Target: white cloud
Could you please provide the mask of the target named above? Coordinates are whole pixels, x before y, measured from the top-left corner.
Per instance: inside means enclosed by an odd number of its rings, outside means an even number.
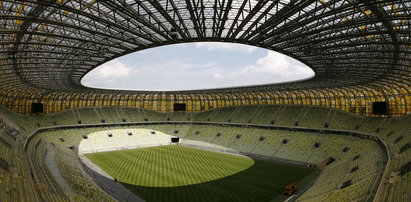
[[[87,86],[99,86],[108,88],[112,86],[121,85],[123,80],[127,78],[130,74],[133,68],[129,67],[125,64],[121,62],[116,59],[113,60],[108,62],[102,65],[88,73],[82,80],[83,84]]]
[[[246,66],[239,69],[239,71],[226,71],[222,68],[213,74],[213,77],[219,79],[242,79],[247,80],[251,78],[255,78],[263,82],[270,83],[284,81],[290,81],[299,79],[303,79],[314,75],[314,72],[309,68],[302,64],[297,64],[290,62],[292,59],[286,56],[276,52],[271,51],[267,51],[267,55],[265,57],[258,59],[254,65]]]
[[[198,63],[183,59],[173,59],[169,60],[159,60],[153,63],[136,63],[127,65],[117,60],[114,60],[99,67],[98,67],[87,74],[82,80],[82,85],[99,88],[120,89],[143,90],[168,90],[185,89],[206,88],[208,87],[210,78],[209,73],[216,63],[210,61],[203,63]]]
[[[127,77],[130,73],[132,69],[131,67],[127,67],[126,64],[125,64],[121,62],[116,59],[113,60],[102,65],[94,72],[93,73],[95,77],[106,79],[107,78],[114,78],[123,77],[121,78]]]
[[[204,42],[200,43],[197,43],[195,44],[196,48],[207,48],[207,49],[212,51],[215,50],[222,50],[229,51],[244,52],[248,54],[250,54],[257,50],[257,47],[239,44],[231,43],[213,42]]]

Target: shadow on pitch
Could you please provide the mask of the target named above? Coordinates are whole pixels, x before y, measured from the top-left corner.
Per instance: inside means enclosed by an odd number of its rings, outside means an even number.
[[[293,181],[297,181],[310,173],[314,170],[298,166],[283,164],[278,164],[273,168],[272,162],[261,160],[255,160],[254,165],[247,169],[235,174],[222,178],[202,183],[184,186],[172,187],[156,187],[138,186],[120,182],[125,187],[140,197],[149,202],[198,202],[202,201],[207,202],[222,202],[237,201],[254,202],[271,201],[275,198],[277,200],[282,201],[288,197],[281,196],[285,186]]]

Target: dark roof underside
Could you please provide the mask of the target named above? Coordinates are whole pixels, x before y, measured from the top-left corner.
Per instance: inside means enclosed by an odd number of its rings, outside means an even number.
[[[58,92],[82,92],[99,93],[112,91],[87,88],[80,84],[81,78],[89,71],[105,62],[129,53],[153,47],[184,42],[215,41],[234,42],[262,47],[283,53],[302,61],[314,70],[316,74],[314,78],[307,81],[286,84],[193,91],[186,91],[178,93],[215,93],[276,90],[299,90],[329,87],[342,87],[367,84],[376,88],[384,88],[388,84],[395,86],[409,86],[411,78],[410,61],[411,37],[411,5],[410,1],[302,0],[265,0],[255,1],[211,0],[147,0],[107,1],[85,0],[80,1],[68,0],[31,0],[27,1],[0,1],[0,89],[4,92],[31,92],[45,93]],[[146,93],[142,91],[134,91],[132,93]],[[131,93],[126,91],[122,92],[115,93]]]

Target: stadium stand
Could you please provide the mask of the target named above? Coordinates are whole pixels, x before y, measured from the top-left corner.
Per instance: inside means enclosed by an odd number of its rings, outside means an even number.
[[[319,180],[318,191],[324,193],[328,190],[321,189],[321,185],[333,182],[333,188],[327,187],[332,190],[338,188],[340,182],[350,178],[353,182],[353,187],[357,187],[357,183],[361,183],[361,187],[366,181],[369,185],[363,190],[357,190],[358,194],[350,197],[355,198],[365,197],[363,193],[373,187],[371,183],[378,179],[377,176],[383,169],[381,161],[382,153],[374,152],[364,152],[358,160],[351,162],[354,155],[361,151],[365,145],[370,145],[365,149],[368,151],[378,150],[378,146],[369,143],[369,141],[355,138],[356,145],[352,145],[353,137],[337,136],[338,138],[325,134],[314,134],[289,131],[235,127],[219,126],[184,125],[179,128],[189,128],[189,130],[180,130],[179,135],[183,138],[181,143],[184,145],[189,145],[223,151],[233,152],[234,151],[262,156],[269,158],[279,158],[315,164],[319,163],[326,157],[331,155],[337,160],[332,164],[338,164],[323,171],[325,173],[330,172],[331,177],[325,177],[326,183]],[[62,131],[52,131],[46,132],[41,136],[46,140],[50,140],[57,145],[61,144],[64,145],[81,145],[80,141],[93,141],[91,130],[87,129],[88,139],[82,139],[81,134],[86,131],[79,129],[70,129],[62,133]],[[103,131],[95,133],[100,137],[98,147],[102,148],[109,138],[107,134],[112,133],[114,138],[119,138],[120,142],[126,142],[123,138],[139,137],[135,131],[145,132],[142,136],[153,137],[157,137],[157,132],[154,136],[148,128],[143,130],[129,129],[115,129],[105,130],[101,128]],[[176,126],[170,125],[152,125],[156,131],[173,131]],[[309,198],[311,193],[315,194],[317,183],[307,192]],[[359,170],[352,174],[347,172],[354,166],[358,166]],[[320,148],[313,148],[313,144],[322,139]],[[281,139],[288,138],[291,140],[285,145],[281,145]],[[350,145],[350,151],[345,153],[341,151],[346,145]],[[117,145],[115,139],[110,139],[114,141],[107,146]],[[266,137],[263,142],[257,139],[262,136]],[[159,139],[153,140],[145,139],[149,142],[154,141],[162,142]],[[65,140],[64,142],[58,141],[62,136]],[[130,131],[134,134],[131,137],[127,135]],[[235,138],[241,132],[241,138]],[[146,126],[137,126],[137,128],[148,127]],[[334,146],[337,141],[340,146]],[[336,182],[331,179],[341,179]],[[367,172],[373,169],[373,173]],[[333,195],[328,197],[337,198]],[[169,136],[166,137],[169,143]],[[93,128],[92,130],[98,130],[97,128]],[[220,132],[220,136],[215,135]]]
[[[277,116],[279,113],[279,111],[285,106],[279,106],[275,105],[273,106],[262,106],[261,112],[263,112],[264,113],[260,113],[259,116],[256,117],[254,123],[263,124],[275,124],[276,122]]]
[[[172,135],[168,135],[161,132],[150,129],[115,129],[111,130],[108,130],[87,134],[87,139],[82,140],[78,146],[80,154],[85,153],[91,153],[98,152],[119,150],[126,149],[130,149],[154,146],[169,145],[171,140]]]
[[[137,108],[131,108],[125,107],[123,108],[115,108],[118,113],[116,113],[120,115],[121,120],[125,119],[127,123],[128,122],[140,122],[144,121],[144,116],[143,111]]]
[[[28,160],[33,177],[33,187],[41,187],[46,184],[47,191],[41,188],[36,189],[28,187],[26,189],[36,190],[38,200],[56,200],[81,199],[86,194],[72,193],[65,193],[52,178],[44,163],[44,154],[46,146],[51,144],[63,151],[70,147],[78,148],[80,142],[93,139],[90,135],[94,133],[101,133],[103,138],[108,139],[108,131],[113,134],[114,139],[118,137],[117,130],[126,138],[129,130],[145,129],[147,133],[151,130],[182,138],[181,144],[233,153],[238,152],[268,158],[281,159],[318,165],[328,157],[333,157],[335,161],[324,168],[318,180],[297,200],[306,201],[331,200],[363,200],[367,201],[373,198],[384,170],[385,161],[383,152],[377,144],[369,140],[355,137],[308,132],[295,131],[291,128],[312,128],[324,129],[323,122],[330,121],[329,129],[358,131],[383,139],[392,153],[392,166],[391,177],[387,179],[382,179],[384,186],[381,197],[385,200],[397,200],[406,199],[410,196],[408,187],[410,172],[400,171],[411,160],[410,151],[406,145],[410,142],[407,132],[409,128],[410,116],[385,121],[377,120],[370,124],[367,119],[329,108],[298,106],[291,107],[287,106],[244,106],[242,107],[231,107],[227,110],[214,110],[201,113],[194,113],[180,112],[175,116],[169,113],[154,113],[140,109],[126,118],[139,120],[143,125],[106,127],[102,125],[98,127],[49,130],[44,131],[30,139],[27,149],[29,156]],[[35,118],[23,116],[4,110],[12,115],[10,119],[18,120],[19,135],[27,136],[38,128],[37,122],[43,123],[42,127],[54,127],[52,121],[59,123],[70,120],[63,125],[76,127],[80,125],[71,120],[74,114],[79,114],[85,122],[98,125],[103,124],[98,118],[84,118],[91,117],[92,112],[96,114],[102,112],[113,120],[121,123],[122,112],[129,111],[123,108],[99,109],[99,112],[89,108],[84,108],[57,113],[46,118],[39,116]],[[0,145],[4,154],[12,154],[9,147],[15,140],[2,133]],[[208,125],[165,123],[175,121],[186,121],[187,116],[203,123],[211,123],[218,119],[226,122],[216,122],[223,125]],[[255,123],[276,127],[290,127],[290,129],[283,129],[279,130],[249,127],[245,125]],[[282,118],[281,114],[288,113],[289,108],[291,113],[298,111],[302,111],[296,119]],[[258,117],[269,117],[273,119],[280,120],[282,124],[264,122]],[[144,113],[156,121],[163,121],[163,124],[153,124],[149,121],[143,121]],[[246,118],[242,113],[257,114],[251,123]],[[10,168],[12,158],[7,155],[3,158]],[[319,118],[314,121],[309,118],[315,116],[314,109],[318,109]],[[340,188],[345,181],[352,183],[344,188]],[[296,120],[301,120],[299,127],[292,124]],[[240,125],[230,126],[224,124],[236,124],[237,120]],[[228,122],[229,117],[238,117]],[[356,125],[364,126],[354,130]],[[380,132],[376,133],[376,128],[380,128]],[[210,117],[214,119],[210,121],[206,121]],[[355,121],[349,120],[350,115]],[[106,144],[107,147],[115,144]],[[77,170],[75,175],[82,171]],[[287,139],[287,143],[282,142]]]
[[[68,111],[59,112],[53,115],[53,120],[55,120],[58,125],[73,125],[77,124],[77,120],[82,120],[74,115],[74,110],[66,110]]]
[[[327,122],[327,118],[331,111],[324,108],[311,106],[309,109],[308,109],[306,114],[302,118],[299,125],[303,127],[322,128],[323,128],[326,122]]]
[[[210,121],[217,122],[231,122],[233,117],[241,108],[239,107],[228,107],[224,108],[218,109],[217,110],[211,117],[208,117],[212,120]]]
[[[145,121],[166,121],[167,119],[166,114],[164,113],[162,113],[150,110],[146,110],[142,113],[144,113],[144,117]]]
[[[211,121],[211,117],[212,117],[214,113],[216,113],[217,110],[209,110],[207,111],[195,113],[193,115],[193,120],[196,121]]]
[[[165,120],[170,121],[190,121],[191,119],[191,113],[181,112],[176,112],[172,113],[168,113],[167,115],[167,119]]]
[[[96,185],[92,181],[82,170],[77,156],[71,151],[58,150],[57,155],[57,162],[61,172],[65,178],[70,184],[79,194],[72,194],[73,200],[82,200],[86,199],[86,201],[90,200],[91,201],[108,201],[106,202],[115,201],[108,194],[103,191]]]
[[[18,145],[19,143],[7,136],[4,131],[0,131],[0,136],[2,140],[0,144],[0,150],[1,154],[0,163],[0,189],[2,194],[0,196],[0,201],[36,201],[36,197],[34,195],[34,191],[31,179],[28,173],[28,168],[24,150]]]
[[[306,1],[200,1],[196,0],[188,1],[79,1],[58,0],[54,1],[0,1],[0,38],[0,189],[0,201],[90,201],[113,200],[96,186],[81,170],[77,156],[73,152],[90,134],[114,130],[151,129],[182,138],[182,142],[200,147],[235,151],[252,155],[318,165],[323,170],[316,182],[304,193],[295,198],[300,201],[411,201],[410,183],[411,139],[409,132],[411,128],[411,79],[410,56],[411,4],[409,0],[379,1],[332,1],[328,0]],[[176,91],[128,91],[91,88],[82,85],[82,78],[90,71],[106,62],[136,51],[172,44],[209,41],[239,43],[273,50],[286,54],[310,67],[316,73],[312,78],[293,82],[213,89]],[[57,150],[59,166],[76,192],[67,192],[59,186],[45,163],[49,148]],[[186,104],[186,111],[175,113],[173,105],[177,103]]]

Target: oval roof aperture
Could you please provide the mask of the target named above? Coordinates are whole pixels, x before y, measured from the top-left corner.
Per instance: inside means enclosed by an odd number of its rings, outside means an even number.
[[[279,83],[307,79],[314,76],[314,72],[304,64],[294,59],[283,54],[265,49],[252,46],[231,43],[213,42],[198,42],[164,46],[145,50],[133,53],[117,58],[97,67],[84,76],[81,82],[87,87],[109,89],[134,90],[169,91],[209,89],[233,87]]]

